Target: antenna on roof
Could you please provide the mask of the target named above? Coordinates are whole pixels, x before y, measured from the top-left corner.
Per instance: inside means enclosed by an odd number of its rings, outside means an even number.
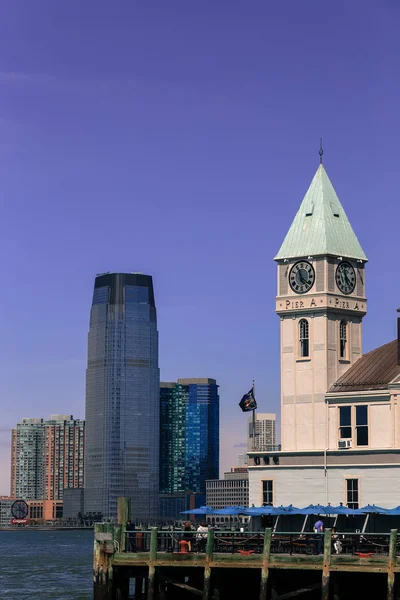
[[[320,138],[320,148],[319,152],[320,160],[320,164],[322,164],[323,151],[322,144],[322,138]]]

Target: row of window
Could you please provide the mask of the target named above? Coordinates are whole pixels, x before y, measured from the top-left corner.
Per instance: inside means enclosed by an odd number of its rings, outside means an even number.
[[[359,508],[359,480],[356,478],[345,479],[345,494],[344,503],[348,508],[357,509]],[[262,480],[262,505],[274,505],[274,480]]]
[[[303,358],[309,357],[310,353],[309,332],[309,324],[306,318],[299,321],[299,334],[300,352],[300,356]],[[345,320],[341,320],[339,328],[339,354],[340,358],[347,359],[347,345],[348,337],[347,332],[348,324]]]

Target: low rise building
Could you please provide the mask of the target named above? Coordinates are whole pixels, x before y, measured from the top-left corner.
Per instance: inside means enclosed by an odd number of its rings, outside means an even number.
[[[11,521],[13,517],[11,512],[11,508],[13,504],[16,500],[16,498],[8,496],[0,496],[0,527],[8,527],[11,525]]]
[[[29,509],[29,521],[32,523],[55,521],[63,517],[63,501],[59,500],[31,500],[27,502]]]
[[[228,506],[240,506],[249,507],[249,480],[247,471],[233,472],[224,473],[224,479],[208,480],[206,483],[206,505],[219,510]]]

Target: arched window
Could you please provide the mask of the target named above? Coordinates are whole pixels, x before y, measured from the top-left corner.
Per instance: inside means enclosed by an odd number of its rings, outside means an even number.
[[[340,357],[342,358],[346,358],[347,342],[347,322],[343,320],[340,323]]]
[[[309,325],[307,319],[301,319],[299,323],[300,346],[300,357],[309,357]]]

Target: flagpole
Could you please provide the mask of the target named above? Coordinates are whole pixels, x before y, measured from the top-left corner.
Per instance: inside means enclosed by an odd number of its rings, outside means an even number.
[[[252,420],[253,440],[253,451],[257,450],[256,449],[255,437],[256,433],[255,411],[255,410],[256,409],[253,409],[252,414]],[[255,400],[255,381],[253,378],[252,392],[253,390],[253,397]]]

